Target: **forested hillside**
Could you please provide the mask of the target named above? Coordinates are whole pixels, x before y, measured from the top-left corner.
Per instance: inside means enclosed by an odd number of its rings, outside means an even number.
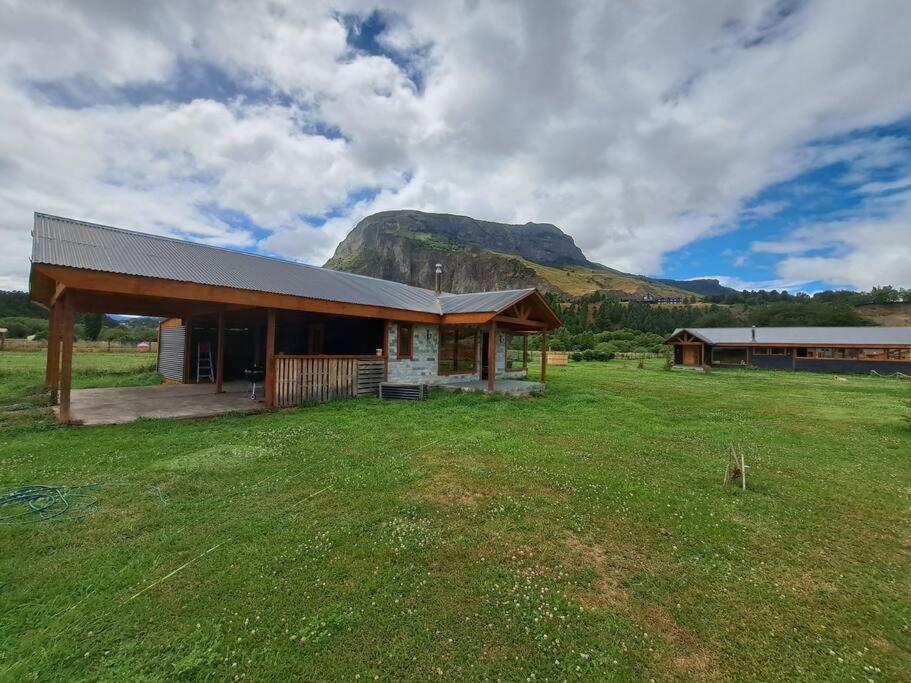
[[[154,340],[157,336],[157,318],[139,318],[117,319],[101,314],[79,314],[76,318],[75,330],[77,339],[131,342]],[[21,339],[35,335],[39,340],[46,337],[48,328],[47,311],[42,307],[30,301],[27,292],[19,291],[0,291],[0,327],[7,328],[7,338]]]

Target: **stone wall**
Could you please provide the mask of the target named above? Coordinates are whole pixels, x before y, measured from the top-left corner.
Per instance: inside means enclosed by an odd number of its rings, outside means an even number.
[[[508,335],[498,331],[497,336],[496,363],[496,376],[513,379],[518,379],[523,377],[527,374],[527,370],[506,370],[506,362]]]
[[[398,324],[390,321],[388,328],[389,369],[388,382],[438,384],[479,379],[480,372],[473,373],[446,375],[438,375],[439,325],[413,324],[413,351],[411,359],[399,359],[397,351],[398,333]]]
[[[413,324],[413,351],[411,359],[399,359],[397,351],[398,333],[398,323],[390,321],[388,327],[389,370],[388,375],[388,382],[440,384],[480,379],[481,357],[481,335],[476,352],[476,364],[477,372],[447,375],[438,375],[439,325]],[[526,376],[526,371],[521,370],[506,371],[506,334],[498,333],[497,338],[496,376],[516,379]]]

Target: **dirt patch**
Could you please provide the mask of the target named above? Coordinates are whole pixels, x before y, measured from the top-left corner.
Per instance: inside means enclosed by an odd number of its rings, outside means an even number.
[[[890,641],[884,638],[874,637],[869,640],[871,645],[878,650],[886,654],[893,654],[897,651],[897,647]]]
[[[567,568],[590,567],[595,573],[595,579],[590,585],[575,591],[574,599],[586,607],[603,608],[624,608],[628,606],[629,597],[623,584],[624,580],[642,568],[642,557],[635,548],[625,542],[612,539],[607,543],[581,538],[575,534],[567,534],[562,541]]]
[[[559,539],[565,566],[592,570],[595,575],[593,581],[570,592],[572,599],[588,608],[618,611],[640,624],[645,632],[657,636],[664,642],[655,648],[654,663],[651,667],[656,680],[716,681],[724,679],[716,656],[709,651],[704,644],[677,623],[676,619],[663,606],[643,605],[631,598],[625,586],[626,581],[638,575],[655,571],[662,563],[661,558],[648,558],[628,539],[629,535],[617,530],[615,534],[598,538],[585,538],[570,533]]]
[[[413,490],[414,495],[425,501],[436,505],[449,506],[475,506],[487,499],[492,498],[496,493],[496,488],[485,486],[466,475],[447,469],[439,469],[424,477]]]
[[[640,622],[657,632],[666,643],[666,647],[657,651],[655,664],[652,668],[659,680],[704,681],[716,681],[727,680],[721,672],[717,657],[710,652],[687,631],[678,624],[675,618],[660,606],[650,606],[642,609],[637,617]]]
[[[494,458],[474,458],[455,461],[425,458],[423,465],[429,473],[413,486],[411,494],[426,502],[444,506],[474,507],[499,499],[522,500],[560,497],[561,493],[555,489],[535,482],[511,470],[508,464]]]

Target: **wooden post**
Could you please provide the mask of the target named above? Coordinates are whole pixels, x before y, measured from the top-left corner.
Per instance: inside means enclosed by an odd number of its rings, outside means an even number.
[[[496,327],[496,321],[492,320],[490,324],[488,351],[488,390],[493,392],[495,387],[496,365],[496,338],[497,334]]]
[[[215,393],[223,393],[223,378],[224,356],[224,310],[219,310],[217,316],[217,339],[216,362],[216,382]]]
[[[541,347],[541,375],[540,379],[542,383],[546,383],[547,357],[547,333],[546,330],[542,332]]]
[[[61,423],[69,423],[71,418],[71,389],[74,334],[74,322],[75,312],[69,295],[65,295],[61,312],[62,322],[60,333],[62,350],[59,383],[59,411],[58,418]]]
[[[52,404],[56,404],[60,369],[60,334],[61,314],[62,309],[60,303],[55,302],[49,309],[48,334],[48,342],[45,383],[50,392],[50,400]]]
[[[265,405],[268,407],[273,407],[275,403],[275,351],[276,321],[275,310],[270,308],[267,312],[266,346],[265,353],[265,376],[264,380],[265,386]]]
[[[389,354],[389,321],[384,319],[383,334],[383,343],[382,347],[383,351],[384,373],[384,382],[388,382]]]

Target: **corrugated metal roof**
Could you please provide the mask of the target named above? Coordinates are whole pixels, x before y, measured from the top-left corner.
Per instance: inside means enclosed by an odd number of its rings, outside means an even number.
[[[457,313],[498,311],[520,300],[535,290],[531,289],[510,290],[464,294],[444,294],[439,297],[442,313],[446,314]]]
[[[446,294],[438,296],[434,291],[385,280],[153,235],[61,217],[35,213],[32,262],[38,263],[186,282],[305,297],[337,302],[376,306],[434,314],[496,311],[533,290],[519,290],[460,295]]]
[[[911,327],[892,327],[865,326],[861,327],[755,327],[755,342],[753,338],[753,327],[721,328],[677,328],[671,337],[685,331],[709,344],[791,344],[804,346],[849,344],[858,345],[868,344],[873,345],[911,345]]]

